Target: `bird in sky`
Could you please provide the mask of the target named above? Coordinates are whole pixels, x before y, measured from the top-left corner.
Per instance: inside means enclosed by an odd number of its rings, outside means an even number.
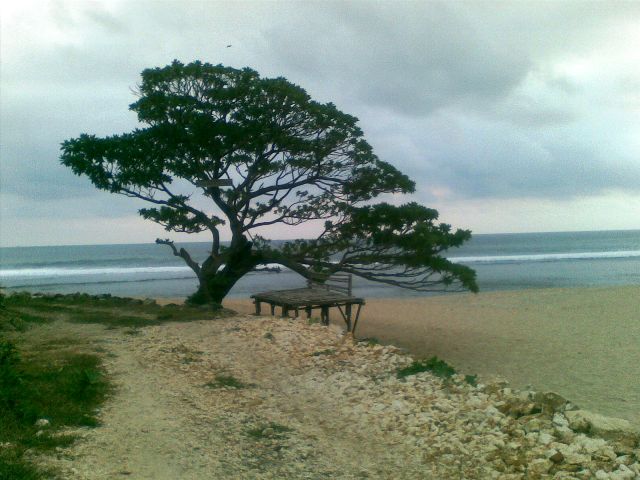
[[[232,47],[232,45],[230,44],[225,47],[228,48]]]

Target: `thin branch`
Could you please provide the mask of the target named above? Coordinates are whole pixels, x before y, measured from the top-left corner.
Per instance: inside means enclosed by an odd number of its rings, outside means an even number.
[[[164,239],[164,240],[157,238],[155,242],[157,244],[167,245],[171,248],[174,255],[182,258],[189,267],[195,272],[198,277],[200,277],[201,268],[198,263],[193,260],[187,251],[183,247],[179,250],[176,248],[174,242],[168,239]]]

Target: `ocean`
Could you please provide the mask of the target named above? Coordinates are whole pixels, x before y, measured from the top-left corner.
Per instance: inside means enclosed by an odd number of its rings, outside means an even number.
[[[533,288],[623,285],[640,285],[640,231],[603,231],[599,232],[569,232],[514,234],[477,234],[466,246],[449,251],[447,256],[453,261],[470,266],[476,270],[481,291],[514,290]],[[9,291],[27,291],[31,292],[109,294],[120,296],[151,297],[186,297],[196,289],[197,282],[191,270],[165,246],[153,244],[121,244],[117,245],[20,247],[0,248],[0,286]],[[229,297],[246,297],[255,292],[280,288],[294,288],[304,285],[303,279],[293,272],[283,269],[281,273],[254,272],[241,279],[230,293]],[[354,278],[354,294],[366,297],[392,297],[422,296],[426,294]],[[181,245],[191,252],[194,258],[201,260],[207,256],[208,243],[186,243]]]

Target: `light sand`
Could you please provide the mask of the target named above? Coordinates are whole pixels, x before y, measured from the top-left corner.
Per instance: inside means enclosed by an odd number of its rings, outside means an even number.
[[[453,295],[422,298],[384,299],[368,299],[358,326],[357,337],[376,337],[384,343],[389,343],[405,348],[418,357],[440,356],[462,372],[484,376],[502,375],[518,389],[530,384],[537,390],[552,390],[577,403],[580,407],[607,415],[625,418],[640,427],[640,286],[627,287],[552,289]],[[228,299],[224,305],[240,312],[250,312],[254,309],[249,300]],[[334,321],[339,319],[336,311]]]

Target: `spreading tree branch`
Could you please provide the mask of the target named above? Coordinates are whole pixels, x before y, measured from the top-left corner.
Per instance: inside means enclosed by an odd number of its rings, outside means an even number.
[[[168,239],[161,239],[157,238],[155,241],[156,244],[166,245],[170,247],[174,255],[179,257],[183,259],[188,266],[195,272],[198,277],[200,277],[201,269],[199,264],[193,260],[188,252],[184,248],[180,248],[180,250],[176,249],[174,242]]]

